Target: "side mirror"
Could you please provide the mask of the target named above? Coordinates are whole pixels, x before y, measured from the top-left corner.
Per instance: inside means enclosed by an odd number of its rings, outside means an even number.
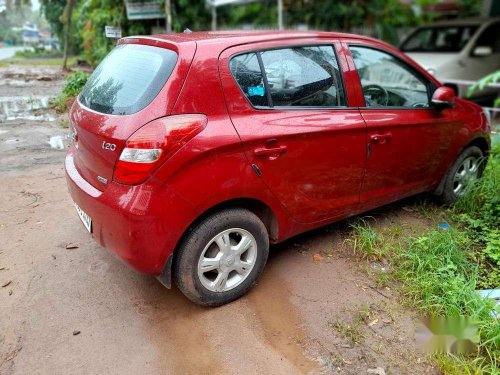
[[[492,48],[488,46],[478,46],[474,48],[472,55],[476,57],[483,57],[490,56],[493,52]]]
[[[440,110],[448,108],[453,108],[455,99],[455,93],[453,89],[449,87],[443,86],[438,88],[437,88],[433,95],[431,100],[432,106],[436,109]]]

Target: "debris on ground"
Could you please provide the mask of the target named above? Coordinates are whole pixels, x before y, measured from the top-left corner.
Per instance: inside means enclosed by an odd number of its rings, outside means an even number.
[[[375,262],[370,264],[370,268],[376,271],[385,272],[389,271],[388,270],[387,267],[386,267],[381,264],[377,262]]]
[[[372,326],[378,323],[379,319],[377,318],[375,319],[368,324],[368,326]]]
[[[449,230],[450,229],[450,225],[447,223],[441,223],[438,225],[439,229],[445,230]]]
[[[74,330],[73,332],[73,336],[76,336],[80,334],[82,332],[79,330]]]
[[[6,282],[2,285],[2,288],[4,288],[8,286],[12,283],[12,280],[10,280]]]
[[[321,254],[314,254],[313,257],[313,261],[316,262],[321,262],[325,259],[324,258]]]
[[[385,370],[381,367],[378,367],[373,369],[369,369],[368,368],[367,373],[371,374],[380,375],[384,375],[386,374]]]
[[[77,243],[70,243],[66,244],[65,248],[68,249],[75,249],[79,248],[79,244]]]
[[[13,360],[21,350],[22,348],[22,346],[19,347],[7,354],[4,361],[7,362]]]

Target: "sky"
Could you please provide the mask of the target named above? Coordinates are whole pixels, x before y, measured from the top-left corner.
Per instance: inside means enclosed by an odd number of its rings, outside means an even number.
[[[34,10],[38,10],[40,7],[40,1],[38,0],[31,0],[32,5],[32,9]]]

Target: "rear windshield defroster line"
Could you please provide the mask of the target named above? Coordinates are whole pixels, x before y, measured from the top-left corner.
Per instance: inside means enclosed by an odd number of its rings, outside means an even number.
[[[104,114],[127,115],[140,111],[149,104],[156,97],[171,75],[177,61],[177,53],[168,49],[138,44],[126,44],[115,47],[101,63],[90,77],[79,97],[81,104],[93,110]]]

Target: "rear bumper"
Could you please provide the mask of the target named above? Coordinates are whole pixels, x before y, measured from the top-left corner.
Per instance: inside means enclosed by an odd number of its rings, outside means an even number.
[[[74,202],[84,210],[92,219],[92,235],[99,244],[119,257],[132,267],[141,272],[158,276],[162,273],[167,262],[184,230],[190,224],[185,222],[187,211],[192,215],[193,207],[163,185],[150,181],[138,186],[127,186],[110,181],[103,191],[98,190],[90,184],[80,175],[75,166],[73,156],[73,145],[66,155],[65,164],[66,176],[69,192]],[[183,214],[176,215],[176,211]]]

